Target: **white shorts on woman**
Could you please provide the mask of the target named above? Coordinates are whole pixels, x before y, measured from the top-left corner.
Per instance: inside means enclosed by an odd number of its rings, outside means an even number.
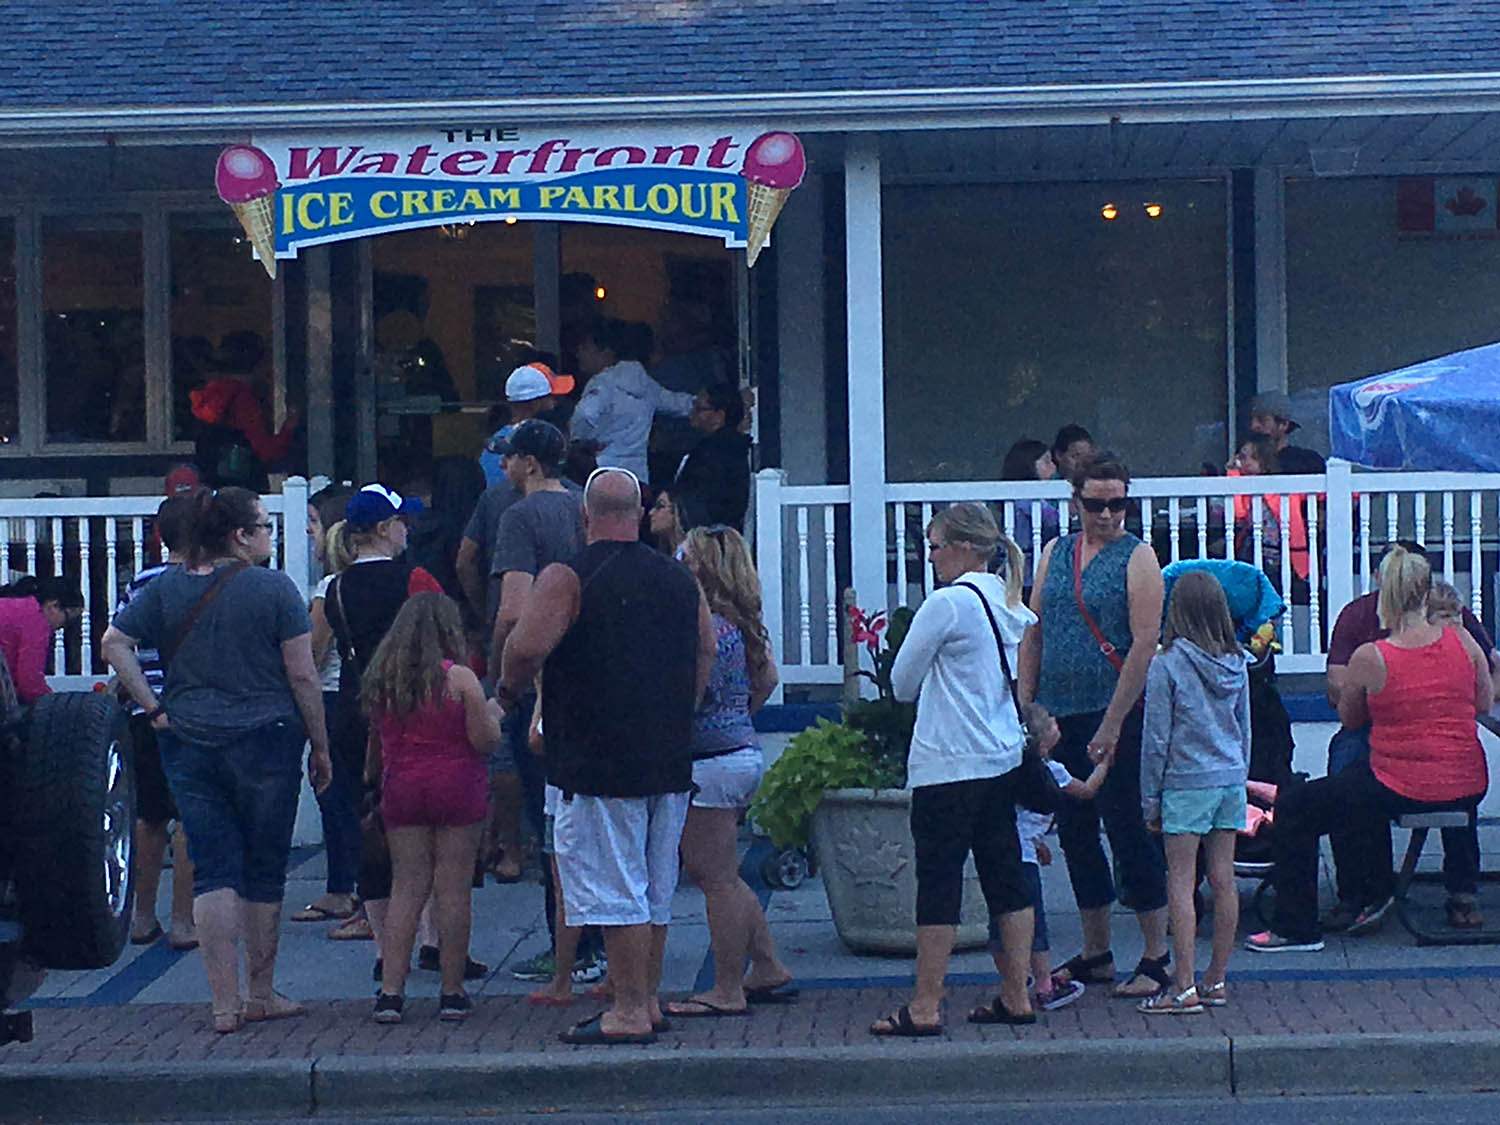
[[[697,790],[692,799],[692,806],[703,808],[743,809],[749,806],[764,772],[764,755],[759,747],[751,746],[712,757],[693,761],[692,780]]]

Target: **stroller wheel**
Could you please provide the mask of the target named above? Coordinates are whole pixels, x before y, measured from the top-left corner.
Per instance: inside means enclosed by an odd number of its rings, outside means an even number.
[[[809,875],[809,865],[805,855],[799,848],[786,848],[767,856],[762,866],[762,875],[766,883],[774,888],[791,890],[799,887]]]

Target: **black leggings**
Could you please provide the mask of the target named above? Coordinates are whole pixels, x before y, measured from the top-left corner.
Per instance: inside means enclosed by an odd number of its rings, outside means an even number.
[[[912,796],[910,823],[915,847],[917,888],[916,925],[957,925],[960,918],[964,863],[972,850],[989,914],[993,917],[1029,908],[1032,903],[1020,856],[1020,846],[1015,821],[1015,770],[1002,776],[915,787]]]

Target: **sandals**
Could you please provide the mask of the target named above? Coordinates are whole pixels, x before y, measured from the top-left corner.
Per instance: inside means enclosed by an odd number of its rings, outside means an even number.
[[[1162,990],[1170,990],[1174,983],[1166,968],[1170,961],[1170,951],[1159,958],[1141,957],[1128,979],[1115,987],[1111,993],[1111,998],[1124,999],[1143,999],[1149,997]],[[1137,984],[1143,977],[1151,984],[1145,985]]]
[[[637,1034],[628,1033],[622,1034],[607,1033],[603,1030],[601,1016],[593,1016],[558,1034],[559,1041],[566,1044],[604,1046],[640,1044],[645,1045],[654,1044],[657,1040],[657,1034],[654,1030],[650,1032]]]
[[[242,1007],[237,1007],[227,1011],[214,1010],[213,1015],[213,1030],[218,1034],[222,1035],[236,1033],[243,1027],[244,1020]]]
[[[1174,994],[1171,988],[1165,988],[1150,997],[1142,1000],[1137,1006],[1139,1011],[1148,1014],[1172,1014],[1176,1015],[1199,1014],[1204,1013],[1204,1006],[1195,987],[1190,985],[1185,991]]]
[[[1228,1005],[1227,985],[1223,980],[1215,985],[1198,985],[1198,994],[1201,1001],[1206,1007],[1223,1007]]]
[[[303,1015],[307,1009],[301,1004],[274,991],[264,1000],[250,1000],[246,1002],[243,1017],[245,1023],[253,1023],[283,1019]]]
[[[968,1022],[979,1024],[1000,1024],[1017,1026],[1035,1024],[1037,1020],[1036,1012],[1032,1011],[1020,1014],[1013,1013],[1006,1008],[1000,996],[996,995],[989,1004],[976,1007],[969,1012],[967,1018]]]
[[[1449,927],[1461,929],[1476,929],[1484,927],[1484,919],[1476,900],[1456,896],[1449,899],[1446,905],[1447,923]]]
[[[870,1025],[869,1034],[879,1037],[939,1037],[944,1031],[944,1026],[941,1022],[925,1026],[916,1024],[913,1020],[908,1005],[903,1005],[900,1009]]]
[[[724,1007],[706,999],[690,998],[681,1001],[669,1002],[663,1005],[663,1010],[668,1016],[688,1018],[746,1017],[752,1015],[749,1007],[738,1009]]]
[[[1086,984],[1113,984],[1116,976],[1112,952],[1108,951],[1091,957],[1086,957],[1082,954],[1073,957],[1055,969],[1054,976],[1067,980],[1076,980]]]
[[[369,922],[363,913],[356,913],[347,920],[327,933],[328,938],[334,940],[374,940],[374,935]]]
[[[292,914],[289,919],[294,922],[322,922],[343,921],[352,917],[357,912],[358,907],[352,904],[345,910],[340,911],[321,906],[315,902],[307,905]]]

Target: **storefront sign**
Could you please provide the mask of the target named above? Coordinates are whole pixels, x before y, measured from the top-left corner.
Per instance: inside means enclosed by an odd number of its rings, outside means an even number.
[[[224,149],[219,160],[216,185],[249,234],[256,253],[274,277],[274,258],[293,258],[301,247],[420,227],[517,219],[609,223],[720,237],[728,247],[750,247],[752,264],[787,196],[802,180],[806,158],[795,134],[706,126],[673,132],[634,130],[432,129],[371,135],[342,133],[256,137],[253,144]]]

